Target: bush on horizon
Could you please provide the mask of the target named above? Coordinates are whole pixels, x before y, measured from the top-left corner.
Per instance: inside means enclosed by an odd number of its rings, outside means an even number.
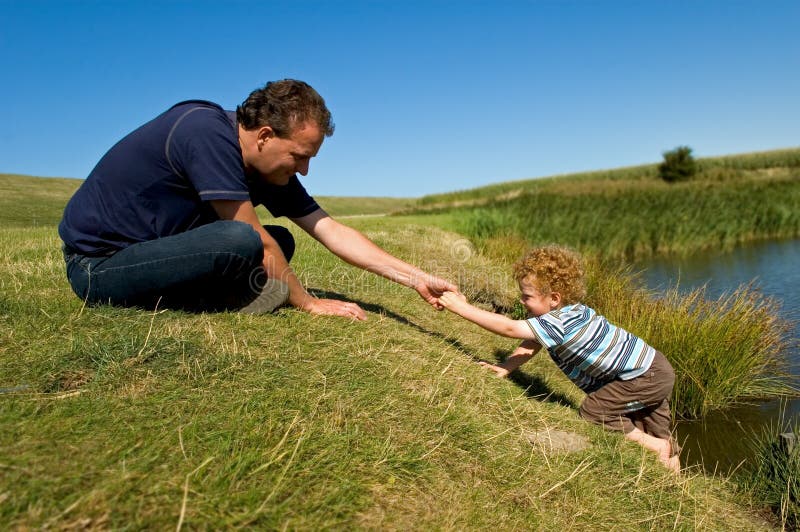
[[[663,153],[664,160],[659,166],[659,176],[665,181],[669,183],[688,180],[696,175],[698,167],[694,158],[691,154],[692,150],[689,146],[680,146],[672,150],[667,151]]]

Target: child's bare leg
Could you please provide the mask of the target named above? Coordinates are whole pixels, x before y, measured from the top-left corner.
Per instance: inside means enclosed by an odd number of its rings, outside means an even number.
[[[680,463],[678,455],[672,456],[672,447],[669,440],[656,437],[648,434],[635,427],[633,430],[625,434],[625,438],[635,442],[657,454],[660,461],[668,468],[676,473],[680,471]]]

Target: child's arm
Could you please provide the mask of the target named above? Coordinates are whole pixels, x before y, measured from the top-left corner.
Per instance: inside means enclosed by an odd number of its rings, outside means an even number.
[[[439,297],[439,301],[445,308],[478,325],[489,331],[503,336],[527,340],[535,340],[536,338],[531,329],[524,320],[513,320],[502,315],[482,310],[469,304],[463,294],[448,291]]]
[[[479,362],[480,365],[493,371],[497,376],[502,378],[506,377],[511,373],[533,357],[541,348],[538,342],[531,340],[525,340],[506,360],[499,364],[495,365],[485,362]]]

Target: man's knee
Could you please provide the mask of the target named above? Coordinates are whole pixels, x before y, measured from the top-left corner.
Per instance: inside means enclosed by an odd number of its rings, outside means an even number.
[[[246,257],[250,257],[255,264],[261,264],[263,257],[263,243],[257,231],[247,223],[235,221],[220,221],[215,223],[215,233],[218,245],[224,249]],[[295,250],[295,241],[289,230],[281,226],[268,225],[263,227],[279,245],[287,261],[291,260]]]
[[[263,244],[257,231],[247,223],[229,220],[216,222],[215,235],[217,239],[217,243],[222,249],[250,259],[250,261],[256,264],[260,264],[263,259]]]
[[[291,233],[287,228],[281,226],[267,225],[263,227],[279,245],[287,261],[291,261],[295,250],[295,240]]]

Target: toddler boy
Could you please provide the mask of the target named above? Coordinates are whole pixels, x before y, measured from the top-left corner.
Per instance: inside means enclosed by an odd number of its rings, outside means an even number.
[[[575,251],[559,246],[532,248],[514,267],[514,275],[521,292],[521,301],[529,313],[528,320],[515,320],[474,307],[460,293],[447,292],[438,299],[445,308],[494,333],[525,340],[502,364],[480,363],[501,377],[505,377],[533,357],[544,346],[556,364],[587,395],[580,407],[580,417],[609,429],[622,431],[625,437],[656,453],[663,464],[675,472],[680,470],[679,457],[674,453],[670,428],[671,422],[669,400],[675,380],[674,371],[664,355],[634,335],[612,324],[593,310],[580,302],[585,296],[586,290],[581,258]]]

